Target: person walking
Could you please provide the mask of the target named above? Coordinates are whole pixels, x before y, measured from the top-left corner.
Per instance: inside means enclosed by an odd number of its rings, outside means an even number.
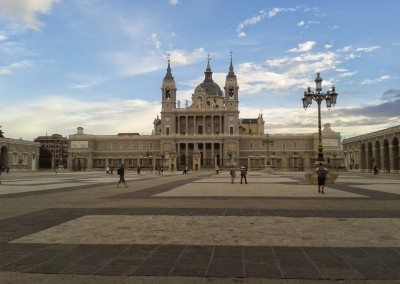
[[[110,174],[110,167],[108,165],[106,169],[106,174]]]
[[[125,180],[124,173],[124,166],[122,163],[121,166],[118,168],[117,173],[119,176],[120,177],[118,182],[117,187],[118,188],[120,183],[123,182],[125,186],[126,189],[128,187]]]
[[[322,163],[319,163],[319,167],[316,170],[318,181],[318,193],[322,193],[322,194],[326,193],[324,191],[325,183],[328,172],[328,170],[324,167]]]
[[[216,169],[216,173],[218,176],[219,172],[219,168],[217,164]]]
[[[240,168],[241,176],[240,182],[241,184],[243,183],[243,179],[245,180],[245,184],[247,184],[247,166],[246,168],[243,164]]]
[[[234,184],[234,181],[236,177],[236,173],[234,168],[232,167],[234,166],[231,166],[230,173],[231,180],[231,184]]]

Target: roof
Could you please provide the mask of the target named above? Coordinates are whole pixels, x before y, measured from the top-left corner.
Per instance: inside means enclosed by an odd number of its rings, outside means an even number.
[[[258,119],[256,118],[254,119],[243,119],[241,120],[242,124],[258,124]]]

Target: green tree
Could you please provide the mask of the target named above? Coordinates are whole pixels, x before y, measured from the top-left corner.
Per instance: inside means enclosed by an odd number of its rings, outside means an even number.
[[[40,148],[39,155],[39,168],[43,168],[47,169],[51,168],[52,162],[52,157],[51,153],[47,148],[42,145]]]

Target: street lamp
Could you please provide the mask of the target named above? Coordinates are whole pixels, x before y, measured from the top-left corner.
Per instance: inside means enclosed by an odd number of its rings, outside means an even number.
[[[321,103],[324,99],[326,102],[327,108],[330,108],[336,104],[337,97],[338,95],[335,90],[335,86],[331,86],[333,87],[325,93],[321,93],[322,87],[322,83],[323,79],[320,77],[320,73],[317,71],[317,76],[315,80],[316,86],[316,92],[311,91],[311,87],[307,87],[307,91],[304,91],[304,96],[302,99],[304,110],[311,106],[312,100],[316,101],[318,105],[318,133],[319,137],[318,154],[317,161],[322,162],[324,161],[322,141],[321,122]]]
[[[333,160],[335,170],[337,170],[336,161],[337,154],[335,151],[333,154],[334,162]]]
[[[269,145],[273,143],[273,140],[269,138],[269,134],[267,132],[266,134],[266,138],[261,141],[263,142],[261,143],[266,144],[267,148],[266,156],[265,167],[265,171],[267,171],[267,165],[269,168]]]

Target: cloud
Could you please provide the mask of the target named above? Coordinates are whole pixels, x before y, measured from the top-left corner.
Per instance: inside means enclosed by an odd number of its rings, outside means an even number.
[[[246,35],[244,31],[243,33],[243,29],[247,26],[251,25],[255,25],[262,21],[267,15],[267,12],[264,10],[260,10],[257,15],[254,16],[250,18],[248,18],[240,22],[238,26],[237,31],[239,37],[245,37]]]
[[[245,34],[244,29],[246,26],[250,26],[255,25],[263,21],[266,17],[271,18],[272,18],[280,14],[292,12],[302,9],[305,11],[310,11],[310,9],[306,7],[302,6],[297,6],[294,8],[284,8],[276,7],[269,10],[268,12],[264,9],[260,10],[257,14],[240,22],[236,30],[237,32],[238,37],[246,37],[246,32]]]
[[[296,8],[279,8],[278,7],[271,9],[268,13],[268,17],[271,18],[276,16],[277,14],[282,13],[294,12],[295,11],[299,8],[298,7]]]
[[[76,89],[89,89],[94,87],[98,85],[104,81],[103,77],[97,76],[92,76],[87,74],[79,73],[71,73],[70,76],[73,82],[71,84],[71,88]]]
[[[103,135],[116,134],[120,132],[139,132],[142,134],[151,134],[154,117],[160,112],[161,108],[160,102],[153,102],[142,100],[123,100],[114,97],[110,98],[105,101],[89,101],[81,99],[74,99],[59,95],[41,97],[41,99],[10,102],[8,107],[3,109],[1,114],[3,129],[7,131],[7,137],[21,137],[32,140],[39,135],[43,135],[46,130],[50,133],[59,133],[63,135],[68,135],[76,133],[76,127],[81,126],[85,128],[85,132],[95,134]],[[29,120],[29,128],[25,125]]]
[[[180,3],[180,0],[169,0],[169,3],[173,6],[174,6]]]
[[[0,3],[0,17],[11,21],[16,22],[23,27],[28,29],[39,30],[42,24],[36,17],[40,14],[50,14],[54,4],[60,2],[60,0],[37,0],[33,1],[19,0],[2,0]]]
[[[357,74],[356,70],[355,72],[344,72],[339,75],[339,77],[351,77],[355,75],[356,74]]]
[[[152,50],[146,52],[139,50],[124,50],[113,52],[107,56],[107,60],[113,65],[117,72],[117,75],[122,76],[133,76],[148,73],[165,68],[165,55],[170,52],[171,56],[171,62],[175,65],[186,65],[194,63],[205,57],[205,53],[204,48],[199,47],[191,51],[177,49],[173,49],[168,51]]]
[[[156,33],[152,33],[152,35],[148,38],[147,43],[152,44],[156,49],[160,49],[161,47],[161,42],[158,38],[157,34]]]
[[[7,36],[0,34],[0,41],[3,41],[7,39]]]
[[[361,82],[361,84],[368,84],[366,85],[371,84],[376,84],[381,82],[384,81],[395,78],[389,75],[383,75],[378,78],[372,79],[366,79]]]
[[[0,76],[9,75],[13,74],[16,70],[26,68],[30,66],[31,66],[31,62],[27,60],[22,61],[10,64],[6,66],[0,66]]]
[[[306,41],[306,42],[298,44],[298,46],[299,47],[290,49],[286,52],[296,52],[294,53],[303,52],[308,52],[312,50],[316,45],[316,42],[314,41]]]
[[[329,44],[328,44],[324,45],[325,50],[326,49],[329,49],[333,47],[333,45]]]
[[[308,28],[312,25],[319,24],[321,23],[318,21],[314,21],[310,20],[306,22],[302,20],[303,21],[301,21],[296,25],[299,27]]]

